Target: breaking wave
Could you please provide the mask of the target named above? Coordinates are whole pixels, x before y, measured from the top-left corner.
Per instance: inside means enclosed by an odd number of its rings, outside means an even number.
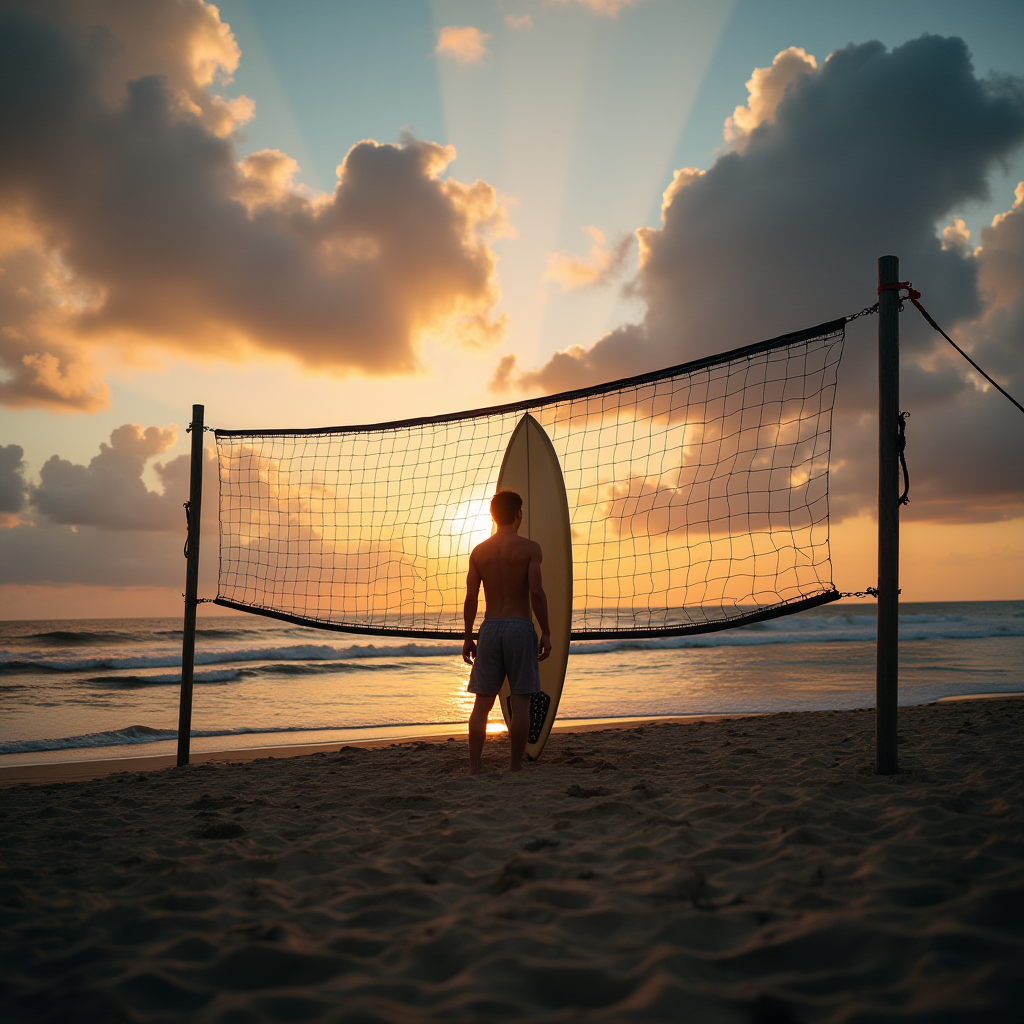
[[[867,642],[875,640],[875,616],[868,614],[845,613],[841,614],[784,618],[714,633],[651,639],[612,639],[574,642],[570,651],[576,656],[647,650],[678,650],[789,644]],[[282,646],[225,647],[195,652],[196,667],[261,662],[277,663],[252,669],[261,673],[298,674],[345,671],[344,662],[362,662],[371,660],[450,657],[461,655],[461,646],[454,643],[409,641],[402,643],[333,645],[329,644],[301,644]],[[169,650],[137,655],[0,650],[0,673],[35,672],[142,672],[159,668],[180,669],[181,653]],[[970,618],[956,615],[906,614],[900,617],[900,642],[975,639],[1024,636],[1024,620]],[[117,677],[126,685],[148,685],[177,682],[177,673]],[[197,672],[196,681],[223,682],[242,677],[243,669]],[[104,676],[96,676],[92,681],[110,683]],[[227,631],[210,630],[222,639]],[[55,632],[44,635],[55,637],[62,634]]]
[[[10,741],[0,744],[0,755],[51,752],[76,749],[88,749],[115,746],[148,744],[161,741],[177,739],[177,730],[158,729],[140,725],[135,725],[122,729],[99,732],[69,737]],[[214,730],[192,730],[191,737],[196,738],[261,734],[298,734],[331,730],[340,732],[348,728],[388,728],[396,726],[457,725],[453,722],[381,722],[376,724],[344,727],[335,726],[251,727]]]

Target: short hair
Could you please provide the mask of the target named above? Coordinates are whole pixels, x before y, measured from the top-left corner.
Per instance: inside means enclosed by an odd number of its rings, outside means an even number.
[[[490,503],[491,516],[497,525],[511,525],[515,521],[517,514],[521,511],[523,503],[522,498],[516,491],[504,489],[496,492]]]

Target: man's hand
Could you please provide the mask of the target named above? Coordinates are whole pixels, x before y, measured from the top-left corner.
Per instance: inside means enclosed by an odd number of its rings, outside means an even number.
[[[538,661],[543,661],[550,655],[552,648],[550,633],[545,632],[541,634],[538,652]]]
[[[477,657],[477,646],[472,637],[466,637],[464,641],[462,655],[465,663],[472,665]]]

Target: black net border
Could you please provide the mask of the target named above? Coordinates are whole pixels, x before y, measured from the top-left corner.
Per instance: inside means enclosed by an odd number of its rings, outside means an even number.
[[[214,430],[215,437],[251,437],[306,436],[384,431],[422,425],[443,423],[537,409],[564,402],[637,387],[807,341],[839,336],[845,333],[847,318],[843,317],[792,333],[700,359],[633,376],[548,396],[442,415],[357,425],[304,428]],[[840,599],[841,593],[833,587],[815,595],[782,602],[718,621],[694,623],[673,627],[643,629],[573,630],[570,634],[571,640],[647,639],[712,633],[777,618],[824,605]],[[309,627],[358,635],[393,636],[429,639],[461,639],[464,634],[459,630],[420,630],[330,622],[232,601],[218,597],[211,602],[219,606]]]
[[[685,626],[662,628],[618,630],[574,630],[570,632],[570,640],[648,639],[712,633],[772,619],[806,610],[839,600],[842,594],[833,588],[810,597],[791,600],[719,621],[689,624]],[[351,624],[329,622],[217,598],[212,602],[223,607],[259,615],[295,624],[331,631],[362,635],[389,636],[429,639],[463,639],[463,631],[438,631],[366,626]]]

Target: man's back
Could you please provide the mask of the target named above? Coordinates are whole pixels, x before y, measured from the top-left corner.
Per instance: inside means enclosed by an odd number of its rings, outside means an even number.
[[[475,547],[470,560],[482,580],[485,596],[485,618],[516,618],[531,619],[530,568],[532,563],[539,567],[542,552],[538,543],[514,533],[501,531]]]
[[[541,549],[538,543],[517,534],[522,522],[522,497],[513,491],[501,490],[491,500],[491,511],[497,530],[491,538],[475,547],[470,557],[464,613],[463,659],[472,666],[468,690],[476,695],[469,725],[470,770],[473,775],[481,771],[487,716],[506,679],[509,687],[510,734],[510,770],[520,771],[527,742],[532,698],[542,687],[537,663],[547,658],[552,649],[546,596],[541,581]],[[485,619],[479,631],[479,647],[473,636],[480,584],[484,586],[486,604]],[[541,635],[538,642],[530,611],[535,612]]]

